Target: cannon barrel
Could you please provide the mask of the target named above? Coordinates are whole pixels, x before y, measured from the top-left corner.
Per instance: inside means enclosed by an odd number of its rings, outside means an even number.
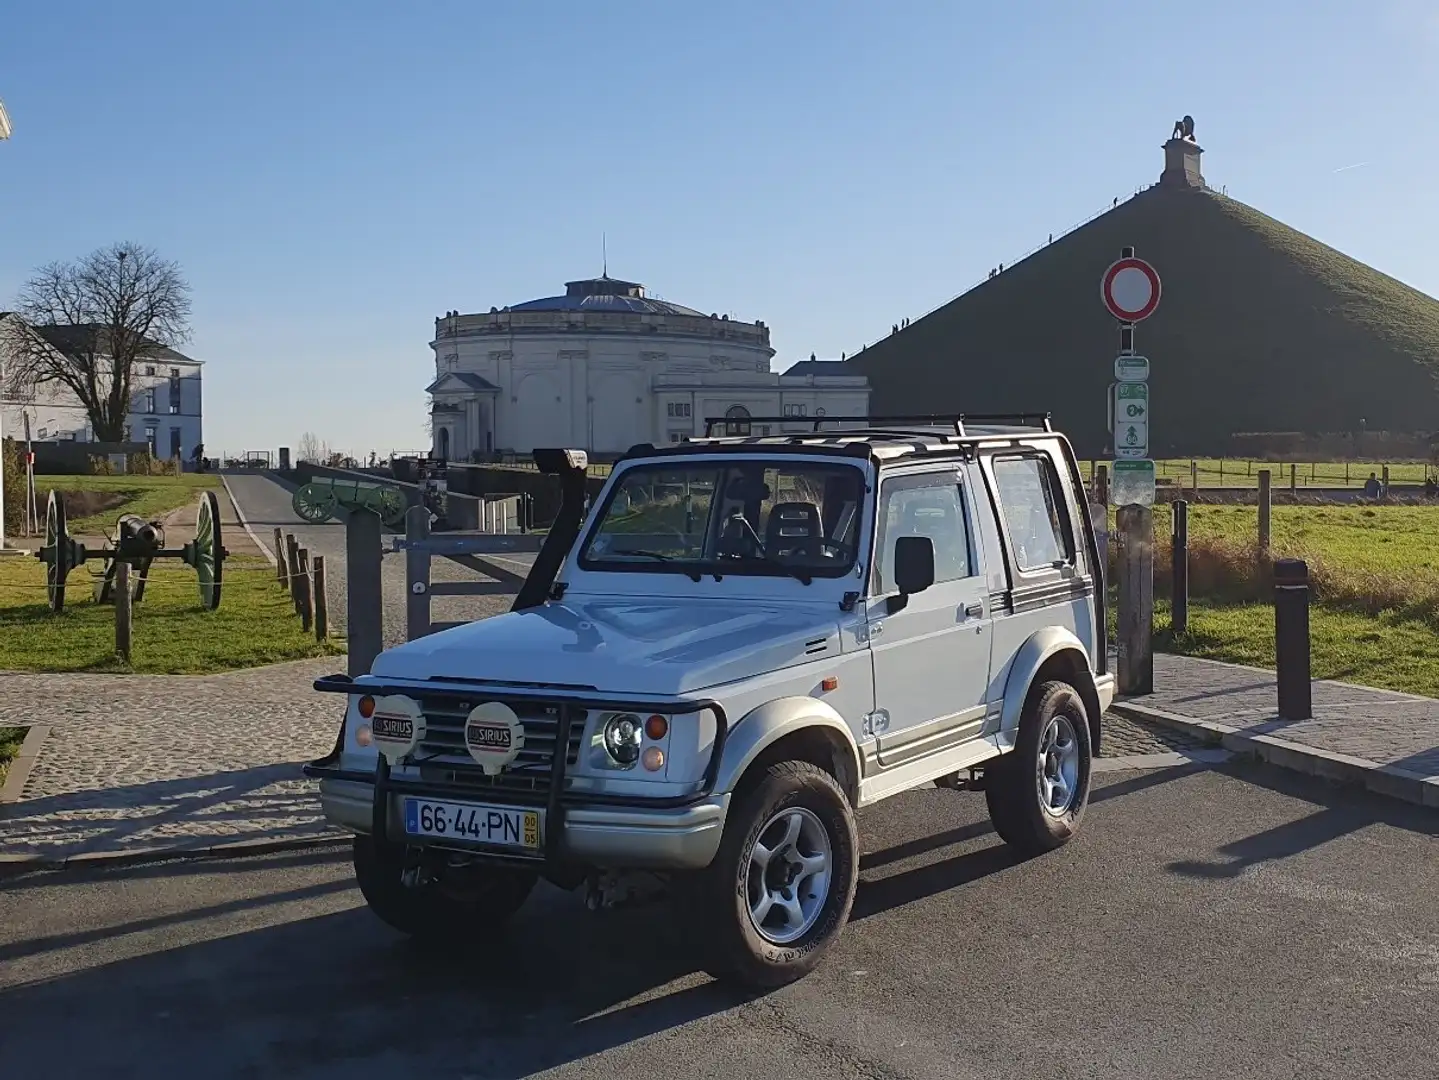
[[[118,539],[120,543],[132,542],[143,548],[159,549],[163,544],[162,536],[156,524],[145,520],[137,515],[127,514],[121,516],[118,521]]]

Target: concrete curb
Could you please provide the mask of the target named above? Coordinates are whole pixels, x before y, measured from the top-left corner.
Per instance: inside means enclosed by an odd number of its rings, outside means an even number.
[[[233,508],[237,519],[244,530],[272,567],[277,567],[277,559],[267,543],[263,542],[250,525],[241,507],[232,490],[224,473],[219,473],[220,479]]]
[[[16,757],[10,764],[3,787],[0,787],[0,818],[4,817],[4,807],[19,802],[31,770],[50,731],[49,725],[30,725]]]
[[[337,831],[323,835],[278,840],[239,841],[204,845],[155,847],[113,851],[84,852],[68,855],[31,854],[13,855],[0,853],[0,879],[38,871],[104,869],[167,861],[250,857],[330,846],[346,841],[351,834]]]
[[[1184,732],[1209,744],[1292,771],[1361,787],[1371,792],[1428,808],[1439,809],[1439,777],[1431,777],[1405,769],[1285,740],[1271,735],[1252,735],[1227,724],[1187,717],[1128,701],[1115,701],[1109,710],[1122,717],[1155,723]]]

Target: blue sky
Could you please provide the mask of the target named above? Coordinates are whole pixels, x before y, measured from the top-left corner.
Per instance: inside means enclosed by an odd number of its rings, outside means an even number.
[[[305,429],[350,452],[421,446],[433,318],[445,310],[479,311],[561,291],[562,281],[600,271],[601,233],[608,234],[609,269],[680,303],[771,325],[777,365],[858,350],[903,317],[917,318],[1036,244],[1158,176],[1161,144],[1176,116],[1195,116],[1208,180],[1238,198],[1431,294],[1439,294],[1439,151],[1431,135],[1439,87],[1439,7],[1430,0],[1209,0],[1204,4],[1059,0],[834,2],[392,2],[308,0],[230,2],[15,0],[0,21],[0,90],[16,132],[0,149],[0,309],[35,266],[123,239],[146,243],[181,263],[195,290],[192,354],[206,361],[206,443],[211,452],[294,445]]]

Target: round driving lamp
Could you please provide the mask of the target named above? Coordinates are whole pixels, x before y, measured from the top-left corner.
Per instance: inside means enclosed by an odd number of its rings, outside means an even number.
[[[606,751],[616,763],[626,766],[632,765],[639,759],[642,740],[642,730],[640,718],[630,714],[618,714],[609,719],[604,729],[604,740]]]

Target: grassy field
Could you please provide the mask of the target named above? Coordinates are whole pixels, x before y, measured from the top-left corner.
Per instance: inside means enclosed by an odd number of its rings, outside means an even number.
[[[1170,459],[1156,461],[1156,477],[1187,488],[1191,481],[1191,460],[1195,469],[1195,477],[1201,489],[1217,487],[1233,488],[1258,487],[1258,472],[1266,468],[1271,471],[1271,483],[1276,490],[1288,490],[1292,463],[1295,468],[1295,482],[1300,492],[1309,487],[1328,488],[1362,488],[1371,472],[1382,478],[1385,462],[1312,462],[1264,461],[1257,459]],[[1419,485],[1424,482],[1426,465],[1420,461],[1388,462],[1391,484]],[[1091,461],[1080,460],[1080,472],[1087,482],[1091,477]]]
[[[28,730],[27,728],[11,727],[0,727],[0,787],[2,787],[10,764],[18,754]]]
[[[15,557],[0,560],[0,670],[45,671],[99,671],[162,674],[203,674],[342,652],[342,642],[316,643],[312,634],[304,634],[287,596],[276,588],[273,570],[263,560],[234,558],[226,561],[221,606],[214,613],[201,610],[195,574],[186,567],[153,568],[144,601],[134,607],[131,667],[120,664],[113,651],[114,608],[93,603],[90,564],[71,573],[64,612],[53,616],[45,602],[43,567],[36,559]]]
[[[99,536],[110,535],[120,514],[134,514],[150,520],[196,500],[199,492],[206,489],[223,490],[219,476],[213,473],[201,474],[188,473],[177,476],[111,475],[61,475],[36,477],[37,503],[43,520],[48,490],[98,493],[119,498],[118,504],[92,515],[69,520],[67,524],[71,535]]]

